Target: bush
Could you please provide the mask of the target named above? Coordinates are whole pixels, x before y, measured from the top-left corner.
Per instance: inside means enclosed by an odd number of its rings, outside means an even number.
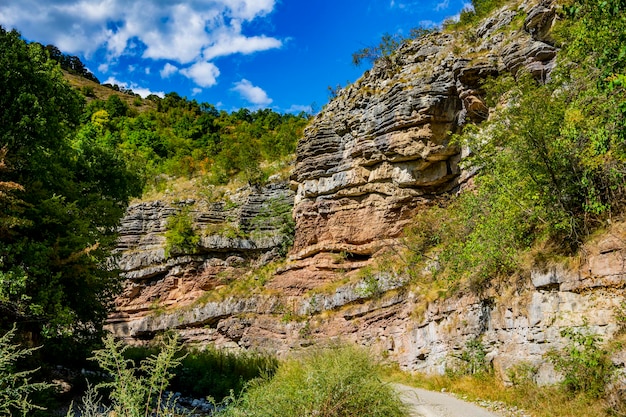
[[[281,364],[273,378],[268,377],[251,384],[243,396],[223,412],[220,416],[315,416],[326,417],[353,416],[390,417],[407,415],[404,407],[391,386],[380,381],[380,369],[368,353],[355,347],[332,347],[308,353],[299,358],[289,360]]]
[[[293,244],[295,231],[295,221],[292,214],[293,205],[291,201],[280,198],[271,198],[264,204],[259,212],[250,222],[249,229],[253,230],[254,234],[260,237],[265,235],[278,233],[282,238],[280,249],[281,255],[285,256]]]
[[[170,257],[172,253],[194,253],[197,249],[200,238],[195,231],[192,217],[188,208],[184,208],[178,213],[168,219],[166,226],[165,239],[166,237],[165,255],[166,259]]]
[[[489,14],[494,10],[504,4],[507,0],[471,0],[471,6],[466,6],[460,13],[458,22],[446,22],[444,26],[451,28],[460,28],[472,25],[478,22]]]
[[[492,370],[491,363],[488,361],[486,356],[487,352],[479,336],[468,341],[460,354],[452,356],[459,361],[458,366],[449,370],[452,374],[463,375],[480,375],[489,374]]]
[[[407,38],[398,34],[392,34],[386,33],[382,35],[381,39],[377,45],[368,46],[357,51],[352,54],[352,64],[357,67],[361,65],[365,60],[373,64],[380,59],[385,60],[387,66],[392,66],[391,57],[402,44],[412,39],[420,38],[436,31],[436,28],[428,28],[420,26],[411,29]],[[336,96],[336,92],[341,89],[334,90],[330,87],[332,97]]]
[[[562,385],[569,391],[573,393],[584,393],[594,398],[599,398],[603,396],[606,388],[616,374],[616,367],[612,362],[608,351],[600,346],[602,338],[595,334],[590,333],[586,326],[579,330],[568,328],[561,331],[561,336],[569,340],[568,345],[561,351],[554,350],[548,353],[548,358],[553,364],[556,370],[563,374]]]
[[[165,393],[170,381],[174,375],[172,370],[178,366],[182,358],[179,354],[178,342],[176,336],[168,336],[163,339],[163,343],[159,353],[145,358],[137,367],[134,361],[125,358],[124,354],[128,347],[109,336],[104,341],[104,348],[95,351],[93,359],[111,379],[107,382],[100,383],[96,386],[97,390],[103,389],[108,390],[107,396],[110,407],[104,406],[93,390],[89,389],[83,400],[82,415],[88,415],[94,417],[103,417],[113,415],[120,417],[151,417],[171,416],[175,405],[171,398],[166,398]],[[73,416],[73,410],[69,410],[68,417]]]

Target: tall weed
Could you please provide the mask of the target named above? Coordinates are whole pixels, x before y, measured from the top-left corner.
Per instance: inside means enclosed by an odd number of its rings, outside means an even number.
[[[30,400],[29,396],[33,393],[50,387],[50,385],[45,383],[31,382],[29,377],[36,371],[22,371],[16,370],[16,366],[19,360],[29,355],[36,349],[30,348],[22,348],[18,345],[11,342],[15,334],[15,328],[0,336],[0,416],[11,416],[13,412],[18,412],[25,416],[32,410],[43,409],[36,405]]]
[[[106,391],[110,406],[104,407],[93,391],[89,389],[83,400],[83,410],[89,410],[94,417],[104,417],[112,414],[118,417],[157,417],[174,415],[175,405],[171,398],[165,398],[165,391],[174,375],[173,370],[179,365],[182,358],[178,354],[180,350],[176,336],[168,335],[163,338],[162,348],[157,355],[152,355],[143,360],[137,367],[133,360],[125,358],[124,354],[128,347],[121,342],[116,342],[112,336],[104,338],[104,348],[94,351],[94,359],[111,380],[97,384],[96,389]],[[74,416],[70,409],[68,416]]]

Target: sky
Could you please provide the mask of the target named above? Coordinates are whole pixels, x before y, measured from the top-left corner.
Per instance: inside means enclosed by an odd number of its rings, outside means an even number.
[[[269,108],[279,112],[317,112],[329,99],[329,87],[343,86],[358,79],[370,64],[355,67],[352,63],[353,52],[378,43],[384,33],[405,35],[416,26],[431,27],[459,13],[469,0],[10,0],[0,0],[0,25],[7,29],[17,29],[25,40],[56,45],[64,54],[77,55],[102,83],[118,84],[143,96],[175,92],[182,96],[215,105],[220,110],[233,111],[244,107],[253,110]]]

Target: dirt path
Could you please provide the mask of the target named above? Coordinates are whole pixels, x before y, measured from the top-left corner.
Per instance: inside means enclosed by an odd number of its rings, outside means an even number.
[[[410,417],[502,417],[500,416],[478,406],[461,400],[450,395],[407,386],[400,384],[393,384],[396,389],[399,393],[402,401],[410,407]]]

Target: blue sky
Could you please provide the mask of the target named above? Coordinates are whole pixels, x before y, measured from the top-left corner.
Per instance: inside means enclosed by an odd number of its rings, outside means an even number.
[[[376,44],[385,32],[407,34],[412,27],[437,25],[447,17],[456,16],[468,1],[461,0],[147,0],[1,0],[0,5],[0,26],[18,29],[26,40],[56,45],[62,52],[78,56],[101,81],[119,84],[144,96],[151,93],[160,95],[173,91],[183,96],[216,105],[220,109],[230,111],[243,107],[255,109],[268,107],[280,112],[316,111],[328,101],[328,86],[344,85],[357,79],[367,68],[368,63],[356,69],[351,62],[352,53],[368,45]]]

